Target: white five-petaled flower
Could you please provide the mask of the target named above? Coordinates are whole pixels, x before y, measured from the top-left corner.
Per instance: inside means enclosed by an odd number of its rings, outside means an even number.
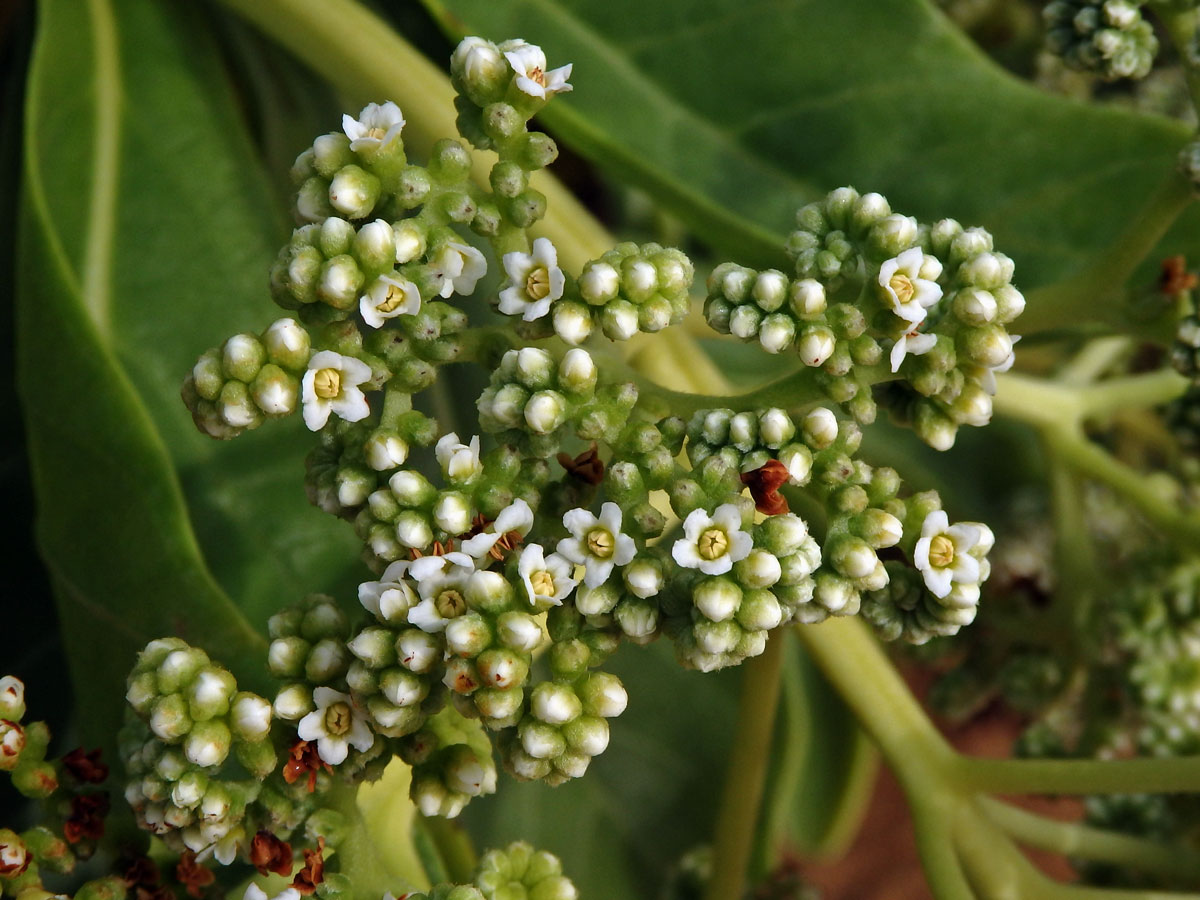
[[[567,559],[555,552],[546,557],[543,546],[536,544],[529,544],[522,549],[518,565],[518,571],[526,591],[529,603],[535,607],[550,605],[558,606],[577,584],[576,580],[571,577],[574,567]]]
[[[408,560],[400,560],[390,564],[384,571],[379,581],[361,583],[358,588],[358,595],[361,605],[381,621],[393,624],[397,624],[406,620],[407,613],[418,601],[416,593],[405,578],[412,561]]]
[[[370,409],[360,385],[368,381],[372,374],[370,367],[360,360],[327,350],[315,353],[310,361],[302,383],[303,418],[307,427],[314,432],[325,426],[332,412],[348,422],[357,422],[369,415]]]
[[[421,557],[410,564],[408,574],[416,582],[421,601],[408,612],[408,622],[425,632],[430,633],[443,631],[449,621],[465,613],[467,609],[466,596],[467,582],[476,571],[474,560],[463,552],[452,552],[443,555]]]
[[[914,547],[913,564],[921,572],[927,587],[938,599],[946,598],[954,585],[978,585],[986,575],[987,568],[983,561],[993,542],[991,530],[981,523],[962,522],[950,527],[946,513],[942,510],[934,510],[927,515],[923,523],[921,536]]]
[[[933,349],[936,345],[936,335],[922,333],[915,328],[901,336],[894,344],[890,353],[891,373],[897,373],[904,359],[907,354],[922,355]]]
[[[742,515],[734,504],[722,504],[710,515],[703,509],[693,510],[683,522],[684,537],[677,540],[672,547],[672,556],[681,567],[697,569],[708,575],[720,575],[729,572],[735,563],[747,557],[753,548],[753,540],[750,534],[741,530]]]
[[[480,439],[478,435],[474,436],[469,444],[461,443],[456,433],[452,432],[439,439],[435,446],[435,455],[446,477],[453,482],[468,482],[482,472],[482,466],[479,455],[480,451]]]
[[[450,241],[443,246],[431,263],[436,292],[443,298],[448,298],[454,294],[468,295],[473,292],[478,281],[486,274],[487,266],[486,259],[480,251],[471,245],[458,242]]]
[[[527,502],[522,499],[516,499],[499,513],[494,521],[482,532],[461,542],[461,551],[476,560],[482,559],[490,553],[498,542],[507,535],[514,532],[522,539],[533,527],[533,513]]]
[[[885,301],[896,315],[915,325],[925,318],[927,310],[939,301],[943,291],[936,281],[942,270],[941,264],[935,257],[925,254],[918,246],[904,251],[897,256],[884,262],[881,266],[878,278],[878,285]]]
[[[522,40],[513,40],[500,45],[506,59],[512,67],[516,76],[515,83],[518,89],[531,96],[546,99],[556,93],[572,91],[572,86],[567,81],[572,72],[573,64],[569,64],[547,72],[545,54],[539,46],[529,44]]]
[[[614,567],[627,565],[636,554],[637,548],[633,538],[621,532],[622,511],[616,503],[604,502],[599,518],[585,508],[574,508],[564,515],[563,523],[572,536],[560,540],[556,547],[557,552],[571,562],[586,567],[584,582],[589,589],[597,587],[607,580]]]
[[[360,297],[360,312],[364,322],[374,328],[381,328],[385,320],[402,315],[414,315],[420,310],[421,298],[416,285],[406,279],[381,274],[371,285],[365,294]]]
[[[405,123],[401,110],[394,102],[388,101],[382,104],[370,103],[360,113],[357,119],[347,114],[343,115],[343,131],[351,141],[350,148],[356,152],[376,148],[385,148],[400,135]]]
[[[302,718],[298,724],[298,736],[304,741],[316,741],[318,754],[322,761],[330,765],[339,765],[346,759],[350,746],[360,751],[369,750],[376,739],[368,726],[364,712],[355,706],[350,696],[327,687],[318,687],[314,690],[313,699],[317,708]]]
[[[565,280],[564,272],[557,266],[557,250],[547,238],[539,238],[534,241],[532,253],[512,252],[504,254],[502,262],[510,283],[499,295],[499,311],[506,315],[521,315],[524,321],[533,321],[548,314],[552,303],[563,295]]]

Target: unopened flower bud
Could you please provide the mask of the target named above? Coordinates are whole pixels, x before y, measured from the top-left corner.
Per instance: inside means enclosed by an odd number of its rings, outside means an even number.
[[[0,719],[4,719],[18,723],[25,713],[25,687],[23,682],[14,676],[0,677]]]
[[[552,305],[552,317],[553,327],[556,335],[566,342],[572,345],[578,345],[584,342],[592,333],[593,325],[591,314],[585,305],[570,300],[560,300]]]
[[[364,452],[368,465],[376,471],[387,471],[402,465],[408,457],[409,447],[408,443],[396,433],[380,429],[373,433],[364,444]]]
[[[312,711],[314,707],[311,694],[311,690],[302,684],[293,684],[285,687],[278,692],[273,704],[274,715],[282,719],[292,721],[298,720]]]
[[[524,419],[530,430],[536,434],[549,434],[563,424],[566,418],[567,406],[565,398],[556,391],[544,390],[536,392],[531,396],[524,409]]]
[[[334,176],[329,186],[328,199],[334,209],[351,219],[359,219],[369,215],[380,195],[380,184],[378,178],[356,165],[348,165],[340,169]]]
[[[558,372],[559,384],[566,390],[579,394],[587,394],[593,390],[597,379],[597,369],[591,356],[587,351],[580,348],[573,348],[565,353],[559,365]]]
[[[530,708],[533,715],[543,722],[554,725],[562,725],[578,717],[582,711],[582,704],[578,696],[569,686],[552,682],[543,682],[535,687],[531,695]]]
[[[836,348],[836,339],[831,329],[825,326],[812,326],[805,329],[796,343],[797,351],[804,364],[811,367],[821,366],[833,355]]]
[[[742,628],[753,631],[764,631],[777,627],[783,621],[783,611],[775,595],[768,590],[759,589],[746,592],[736,614],[736,621]]]
[[[820,316],[826,308],[826,296],[823,284],[813,279],[802,279],[792,283],[789,294],[789,304],[794,313],[801,319],[810,320]]]
[[[396,642],[398,662],[410,671],[420,674],[427,672],[442,657],[442,648],[437,637],[415,628],[411,628],[403,632]]]
[[[261,697],[250,692],[239,692],[235,698],[231,707],[230,724],[235,736],[242,741],[255,742],[264,739],[269,734],[272,715],[271,704]]]
[[[638,333],[639,327],[639,317],[638,308],[626,300],[618,299],[605,305],[602,310],[600,318],[602,331],[609,339],[620,341],[628,340]]]
[[[736,612],[742,600],[742,591],[731,579],[716,576],[706,578],[699,582],[693,591],[692,600],[698,610],[707,618],[716,622],[724,621],[731,618]]]
[[[619,678],[611,673],[595,672],[580,687],[579,694],[585,712],[589,715],[611,718],[621,715],[626,709],[628,702],[628,695]]]
[[[806,415],[802,425],[803,436],[806,443],[814,449],[821,450],[829,446],[837,439],[838,431],[838,423],[834,414],[827,408],[819,407]]]

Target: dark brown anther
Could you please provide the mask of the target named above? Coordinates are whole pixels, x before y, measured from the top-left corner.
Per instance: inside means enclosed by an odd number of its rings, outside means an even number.
[[[155,888],[161,883],[161,877],[157,865],[147,856],[139,854],[125,857],[120,860],[117,867],[121,878],[129,888]]]
[[[291,886],[304,895],[310,895],[314,893],[317,887],[323,880],[323,858],[324,838],[319,836],[317,849],[303,851],[305,861],[304,865],[296,875]]]
[[[595,486],[602,482],[606,466],[600,458],[597,445],[593,443],[590,448],[574,458],[561,451],[557,456],[557,460],[570,476],[587,484]]]
[[[307,774],[308,778],[307,788],[310,793],[315,790],[316,779],[318,771],[323,768],[328,772],[332,773],[332,767],[325,763],[320,758],[315,744],[302,740],[296,742],[289,751],[289,758],[284,765],[282,773],[285,781],[289,784],[294,783]]]
[[[741,474],[741,480],[749,489],[758,511],[768,515],[776,515],[789,512],[788,502],[777,490],[788,481],[789,476],[786,466],[777,459],[771,459],[761,467]]]
[[[1186,259],[1182,254],[1163,259],[1158,287],[1163,294],[1173,296],[1193,289],[1200,281],[1196,274],[1187,270]]]
[[[104,793],[78,794],[71,799],[70,813],[63,827],[64,836],[68,842],[73,844],[85,839],[96,841],[104,836],[104,820],[110,807],[108,795]]]
[[[197,899],[203,896],[205,887],[212,884],[215,880],[214,873],[206,867],[197,862],[195,854],[192,850],[185,850],[181,856],[175,871],[177,880],[183,885],[190,896]]]
[[[108,778],[109,770],[107,765],[101,761],[101,752],[98,748],[86,753],[81,746],[64,755],[61,761],[65,770],[81,783],[100,784]]]
[[[489,555],[498,561],[502,561],[507,553],[519,546],[523,540],[523,536],[518,531],[508,531],[500,537],[489,551]]]
[[[255,834],[250,846],[250,861],[262,876],[271,873],[287,876],[291,874],[294,857],[293,850],[289,844],[268,831],[262,830]]]

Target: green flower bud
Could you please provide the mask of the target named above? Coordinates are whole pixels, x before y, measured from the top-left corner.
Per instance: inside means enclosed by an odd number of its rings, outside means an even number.
[[[577,689],[585,713],[590,716],[597,716],[605,718],[613,718],[622,714],[628,703],[628,696],[619,678],[611,673],[601,672],[594,672]]]
[[[635,597],[646,599],[659,595],[664,586],[664,575],[662,565],[657,559],[642,557],[634,560],[622,569],[622,576],[626,589]]]
[[[325,684],[342,675],[349,662],[349,655],[344,642],[339,638],[325,638],[315,644],[308,655],[305,665],[305,679],[314,684]]]
[[[601,309],[600,320],[602,330],[606,337],[619,341],[628,340],[638,333],[639,327],[639,313],[638,308],[628,301],[623,299],[617,299],[610,302]]]
[[[278,678],[301,678],[310,647],[309,643],[298,636],[292,636],[272,641],[268,649],[268,666],[271,674]]]
[[[615,609],[613,614],[618,624],[626,636],[636,643],[643,643],[652,640],[657,631],[658,623],[658,608],[649,601],[630,597],[622,600]]]
[[[753,631],[763,631],[773,629],[782,623],[784,614],[781,606],[773,593],[760,589],[746,592],[736,613],[736,621],[742,628]]]
[[[823,573],[817,576],[813,597],[814,601],[834,615],[851,613],[857,611],[858,597],[857,591],[853,587],[846,579],[830,573]]]
[[[362,630],[347,643],[347,649],[358,659],[371,669],[381,669],[395,664],[396,659],[394,635],[390,629],[379,627],[369,627]]]
[[[379,687],[384,696],[393,704],[398,707],[407,707],[414,706],[422,702],[429,693],[429,683],[404,669],[390,668],[382,674],[379,680]]]
[[[531,171],[547,167],[558,157],[558,149],[556,144],[548,135],[538,132],[532,132],[523,136],[518,146],[516,159],[523,168]]]
[[[266,350],[255,335],[247,334],[238,334],[227,339],[222,348],[222,368],[227,378],[234,378],[247,383],[253,380],[266,360]]]
[[[343,133],[336,132],[320,136],[313,142],[311,163],[316,172],[325,178],[331,178],[342,168],[354,162],[354,155],[350,148],[350,139]]]
[[[823,365],[833,355],[837,345],[836,338],[832,330],[824,325],[806,327],[801,333],[796,342],[797,351],[804,364],[811,367],[817,367]]]
[[[559,729],[553,725],[540,721],[527,718],[520,723],[518,734],[521,745],[525,752],[536,759],[552,759],[563,753],[566,748],[565,741]]]
[[[551,682],[543,682],[535,687],[530,696],[530,711],[540,721],[553,725],[563,725],[577,718],[582,712],[582,703],[574,691],[569,686]]]
[[[193,720],[200,721],[223,715],[229,710],[230,703],[236,691],[236,683],[232,675],[226,670],[209,665],[198,672],[188,686],[186,692],[189,703],[189,714]]]
[[[427,672],[441,658],[442,648],[437,637],[415,628],[404,630],[396,641],[396,650],[399,663],[410,671],[420,674]]]
[[[697,645],[703,653],[715,655],[727,654],[735,650],[742,636],[742,629],[733,621],[714,622],[706,619],[700,619],[693,626],[693,634]]]
[[[273,706],[274,713],[279,718],[291,721],[296,721],[314,710],[314,706],[310,688],[303,684],[292,684],[283,688],[277,693]]]
[[[157,678],[153,672],[144,672],[129,679],[126,695],[126,700],[137,714],[145,719],[150,713],[151,708],[158,696]],[[21,706],[23,711],[23,700]]]
[[[449,621],[445,627],[444,634],[448,651],[462,657],[476,657],[491,643],[492,637],[491,629],[484,617],[476,612],[468,612]]]
[[[715,622],[725,621],[733,617],[742,601],[742,591],[731,579],[720,576],[710,576],[699,581],[693,591],[692,600],[698,610],[708,619]]]
[[[915,245],[918,238],[918,226],[914,218],[892,213],[882,218],[873,225],[869,233],[868,240],[874,250],[880,255],[886,257],[894,257]]]
[[[566,421],[568,407],[566,399],[556,391],[542,390],[534,393],[526,404],[523,413],[525,422],[534,434],[548,434],[554,431]]]
[[[297,213],[301,220],[309,222],[318,222],[334,214],[335,211],[329,200],[328,192],[329,182],[319,177],[311,177],[301,185],[297,193],[295,208]]]
[[[805,443],[814,450],[821,450],[827,448],[837,439],[839,426],[836,417],[828,408],[819,407],[806,415],[802,425],[802,432]]]
[[[582,584],[577,588],[575,596],[575,605],[580,613],[587,616],[604,615],[611,612],[620,600],[622,596],[621,588],[616,582],[609,580],[594,589]]]
[[[329,217],[321,223],[317,234],[316,245],[326,259],[349,253],[354,241],[355,233],[355,227],[344,219],[337,217]]]
[[[247,692],[239,692],[232,705],[229,723],[235,736],[241,741],[252,742],[262,741],[269,733],[272,711],[270,703],[260,696]]]
[[[181,694],[174,693],[159,698],[152,706],[149,722],[150,728],[159,739],[167,743],[175,743],[184,737],[192,727],[193,723],[187,712],[187,702]]]
[[[561,300],[554,303],[552,307],[552,320],[555,334],[571,345],[578,345],[584,342],[591,334],[593,329],[593,323],[591,315],[587,307],[583,304],[568,300]]]
[[[745,558],[734,564],[733,573],[739,584],[746,588],[769,588],[779,580],[781,573],[781,567],[778,559],[775,555],[760,547],[755,547]]]
[[[227,725],[221,720],[211,719],[196,723],[188,734],[184,742],[185,755],[192,764],[203,767],[213,767],[221,764],[228,755],[232,742],[232,736]]]
[[[331,206],[349,219],[360,219],[366,217],[373,209],[380,193],[380,181],[375,176],[355,165],[343,166],[333,177],[328,188],[328,198]]]

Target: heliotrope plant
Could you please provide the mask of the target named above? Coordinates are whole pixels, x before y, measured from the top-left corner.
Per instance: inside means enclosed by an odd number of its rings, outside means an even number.
[[[670,640],[679,665],[706,673],[751,661],[747,698],[776,676],[783,630],[793,626],[896,766],[914,807],[927,869],[939,897],[1046,895],[1050,888],[1023,869],[1006,836],[1082,852],[1096,878],[1115,879],[1104,866],[1140,862],[1169,880],[1195,873],[1161,845],[1092,827],[1173,837],[1195,816],[1186,805],[1135,794],[1090,798],[1087,827],[1054,825],[986,797],[986,793],[1158,791],[1196,785],[1181,767],[1146,767],[1124,782],[1102,763],[968,761],[950,752],[866,637],[819,623],[861,617],[881,639],[939,650],[977,617],[994,565],[1010,593],[1048,573],[1045,553],[998,552],[990,525],[953,518],[936,490],[913,490],[899,469],[862,458],[863,429],[883,412],[937,452],[951,449],[963,428],[987,427],[997,407],[1044,428],[1047,444],[1114,489],[1133,495],[1129,474],[1097,459],[1078,427],[1113,404],[1171,399],[1180,385],[1127,378],[1090,396],[1011,375],[1007,399],[997,398],[999,379],[1013,367],[1024,300],[1011,262],[984,228],[946,218],[924,222],[894,210],[881,194],[842,187],[799,209],[775,269],[719,261],[703,274],[683,250],[653,242],[618,242],[576,266],[539,228],[549,203],[530,178],[557,158],[557,144],[530,121],[570,86],[571,64],[553,68],[534,44],[466,37],[450,58],[458,136],[439,139],[422,163],[410,158],[403,111],[394,101],[371,103],[313,142],[292,166],[297,226],[270,270],[270,293],[283,315],[200,355],[181,395],[200,431],[224,440],[293,414],[315,435],[304,482],[311,503],[353,527],[364,563],[356,599],[300,595],[271,615],[265,667],[277,683],[264,696],[242,689],[218,659],[172,635],[148,643],[128,677],[118,793],[154,843],[74,891],[85,900],[161,894],[173,885],[199,898],[216,882],[247,900],[413,900],[569,900],[578,894],[555,857],[519,841],[482,857],[469,884],[440,883],[425,893],[381,864],[355,804],[360,785],[401,780],[422,817],[454,819],[471,800],[504,789],[502,776],[556,785],[581,777],[610,744],[610,725],[639,695],[606,667],[622,644]],[[934,688],[933,703],[951,714],[999,695],[1031,717],[1018,749],[1032,757],[1195,753],[1200,726],[1192,520],[1145,499],[1142,511],[1184,549],[1137,546],[1138,525],[1104,515],[1074,523],[1154,573],[1075,636],[1097,675],[1072,674],[1034,634],[1005,635],[1010,656],[996,674],[986,669],[988,631]],[[21,833],[0,829],[0,888],[21,900],[46,900],[104,834],[109,769],[93,752],[49,760],[46,725],[24,722],[23,684],[0,679],[0,766],[24,795],[52,800],[48,821]],[[790,375],[741,395],[674,391],[630,365],[623,344],[665,342],[685,327],[733,337],[789,362]],[[1144,74],[1156,44],[1135,4],[1050,3],[1050,45],[1070,63],[1117,77]],[[702,881],[711,900],[740,893],[762,777],[753,773],[722,809],[714,871]],[[455,365],[485,372],[472,426],[437,421],[422,398]],[[1182,309],[1171,361],[1194,382],[1200,334],[1187,283],[1164,289]],[[1194,384],[1171,413],[1177,432],[1196,434]],[[736,767],[765,742],[746,739],[733,753]],[[1074,558],[1059,566],[1066,578],[1099,561]],[[760,703],[758,725],[774,714],[774,700]]]

